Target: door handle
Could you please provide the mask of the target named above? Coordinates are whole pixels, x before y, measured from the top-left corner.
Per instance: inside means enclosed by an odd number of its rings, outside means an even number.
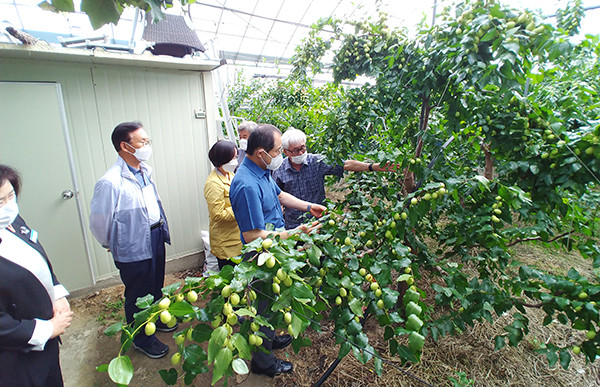
[[[74,196],[74,192],[71,190],[66,190],[62,192],[62,198],[63,200],[67,200],[73,198]]]

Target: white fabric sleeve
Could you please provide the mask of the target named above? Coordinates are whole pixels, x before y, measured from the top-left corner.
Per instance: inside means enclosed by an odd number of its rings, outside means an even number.
[[[43,320],[35,318],[36,324],[32,336],[28,342],[28,344],[33,345],[32,351],[43,351],[46,343],[50,338],[52,334],[54,328],[52,323],[48,320]]]
[[[57,300],[65,297],[69,295],[70,294],[67,290],[62,284],[57,284],[59,285],[54,285],[54,294],[55,300]]]

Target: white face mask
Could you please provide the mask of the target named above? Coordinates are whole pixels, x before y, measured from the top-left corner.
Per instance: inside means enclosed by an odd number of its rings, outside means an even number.
[[[222,165],[222,168],[227,172],[232,173],[234,172],[238,165],[237,158],[233,158],[230,162],[227,163]]]
[[[307,157],[308,153],[306,152],[302,154],[297,156],[293,156],[291,157],[291,161],[295,164],[303,164]]]
[[[248,139],[240,139],[239,142],[239,148],[242,150],[247,150]]]
[[[135,151],[133,152],[126,151],[129,153],[133,155],[141,162],[145,162],[149,159],[152,154],[152,149],[150,145],[146,145],[141,148],[137,149],[130,145],[131,144],[126,144],[128,145],[135,149]]]
[[[271,160],[270,164],[268,164],[267,163],[266,168],[270,170],[275,170],[279,168],[283,161],[283,156],[284,155],[280,154],[274,158],[270,156],[270,154],[269,153],[265,151],[265,153]]]
[[[16,200],[16,196],[7,203],[0,208],[0,229],[4,229],[13,223],[15,219],[19,213],[18,205]]]

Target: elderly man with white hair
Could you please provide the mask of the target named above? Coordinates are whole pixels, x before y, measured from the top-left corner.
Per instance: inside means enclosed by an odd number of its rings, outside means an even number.
[[[306,146],[306,134],[300,130],[290,127],[282,136],[282,145],[286,158],[280,167],[273,172],[273,178],[281,190],[308,202],[323,204],[325,200],[324,180],[326,175],[333,175],[341,177],[345,171],[361,172],[366,171],[387,171],[389,164],[382,166],[378,163],[366,163],[355,160],[345,160],[343,165],[331,165],[326,163],[322,155],[308,153]],[[304,212],[289,208],[285,208],[284,217],[286,229],[293,229],[303,223]]]

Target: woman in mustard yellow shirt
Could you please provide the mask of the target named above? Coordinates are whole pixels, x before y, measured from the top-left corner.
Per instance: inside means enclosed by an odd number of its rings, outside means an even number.
[[[220,140],[211,147],[208,155],[211,162],[215,168],[209,175],[205,184],[204,193],[208,206],[210,223],[209,227],[211,251],[218,259],[219,269],[227,265],[234,265],[230,258],[239,256],[242,248],[239,229],[233,213],[229,196],[230,185],[234,175],[234,171],[237,166],[237,148],[233,142]]]

